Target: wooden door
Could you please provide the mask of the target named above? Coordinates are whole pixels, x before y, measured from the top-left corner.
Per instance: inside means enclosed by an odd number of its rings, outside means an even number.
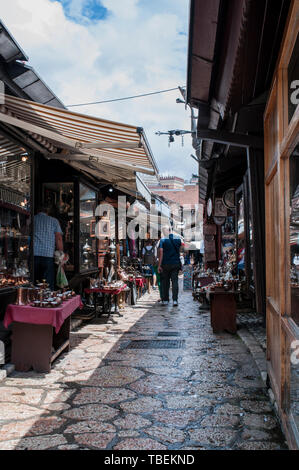
[[[299,235],[298,224],[294,218],[294,206],[299,205],[299,162],[299,93],[296,89],[299,83],[299,0],[294,0],[291,5],[289,16],[264,120],[265,138],[266,251],[266,285],[267,307],[267,347],[268,375],[272,386],[285,433],[291,449],[299,449],[299,401],[298,396],[299,366],[294,359],[293,347],[299,339],[299,316],[297,312],[296,301],[299,296],[299,277],[296,283],[296,268],[294,259],[299,250]]]
[[[280,248],[281,244],[280,215],[279,180],[279,149],[278,134],[279,128],[278,124],[277,81],[275,81],[273,87],[270,100],[265,118],[265,181],[266,247],[266,287],[267,341],[267,349],[268,371],[272,386],[279,402],[281,398],[281,392],[280,388],[281,380],[281,346],[280,335],[281,313],[281,302],[282,300],[280,288],[282,280],[280,269],[280,265],[282,257]]]

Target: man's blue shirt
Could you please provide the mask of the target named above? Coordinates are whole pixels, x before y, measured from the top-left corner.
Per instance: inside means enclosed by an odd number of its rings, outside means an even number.
[[[180,263],[180,252],[179,252],[181,245],[181,239],[179,238],[174,238],[174,234],[170,234],[168,238],[162,238],[160,241],[159,248],[163,248],[163,256],[161,265],[179,265]]]
[[[58,220],[45,214],[41,212],[34,216],[34,235],[33,239],[34,241],[33,248],[34,252],[34,256],[50,257],[53,258],[55,250],[55,233],[62,233],[62,231]]]

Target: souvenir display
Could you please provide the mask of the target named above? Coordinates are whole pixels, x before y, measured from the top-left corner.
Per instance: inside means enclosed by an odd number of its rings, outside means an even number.
[[[15,305],[29,305],[35,307],[53,308],[59,306],[63,302],[70,299],[77,294],[73,291],[64,289],[52,292],[47,284],[44,279],[42,282],[37,282],[36,286],[29,284],[28,287],[20,286],[17,287],[17,294],[16,298]]]
[[[22,285],[28,283],[29,273],[29,256],[30,234],[30,169],[31,167],[29,159],[24,160],[20,157],[7,157],[5,161],[1,162],[0,175],[0,289]]]
[[[63,233],[63,241],[64,251],[68,254],[69,258],[64,268],[68,276],[69,272],[71,277],[75,265],[74,255],[75,250],[74,243],[74,183],[50,183],[43,183],[43,203],[48,209],[49,215],[57,219]]]
[[[97,267],[97,262],[96,243],[92,243],[95,234],[92,233],[92,228],[94,224],[96,205],[96,192],[93,191],[88,187],[82,184],[79,185],[80,197],[79,205],[80,209],[80,257],[80,270],[83,271],[93,269]]]
[[[233,188],[229,189],[224,193],[222,200],[223,200],[223,204],[229,209],[231,209],[235,208],[235,189]]]

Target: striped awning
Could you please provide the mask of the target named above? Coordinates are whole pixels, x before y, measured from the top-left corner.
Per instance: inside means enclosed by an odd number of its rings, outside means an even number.
[[[125,181],[132,179],[136,172],[151,174],[157,174],[158,169],[142,128],[132,126],[77,113],[6,95],[1,95],[3,105],[0,105],[0,122],[8,126],[12,126],[21,129],[43,149],[42,153],[48,158],[62,160],[78,168],[83,167],[94,174],[100,172],[109,175],[114,174]],[[0,155],[9,154],[16,152],[20,153],[20,148],[9,148],[6,139],[0,139]]]

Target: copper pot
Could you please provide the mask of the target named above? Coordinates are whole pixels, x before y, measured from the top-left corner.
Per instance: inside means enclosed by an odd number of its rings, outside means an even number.
[[[18,287],[17,290],[17,298],[15,304],[18,305],[27,305],[28,303],[28,288],[20,287]]]

